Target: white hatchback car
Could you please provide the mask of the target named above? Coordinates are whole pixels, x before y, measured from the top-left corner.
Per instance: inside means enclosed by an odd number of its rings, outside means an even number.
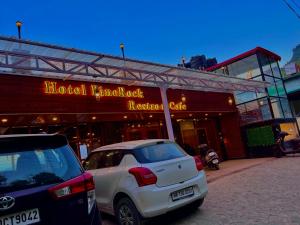
[[[198,157],[192,157],[187,154],[175,143],[168,140],[154,139],[142,140],[125,142],[104,146],[97,149],[92,152],[84,163],[85,167],[94,177],[96,188],[96,200],[101,211],[111,214],[116,216],[119,224],[128,224],[137,225],[142,224],[145,219],[163,214],[175,209],[188,205],[195,209],[202,205],[204,199],[208,191],[206,178],[201,161]]]

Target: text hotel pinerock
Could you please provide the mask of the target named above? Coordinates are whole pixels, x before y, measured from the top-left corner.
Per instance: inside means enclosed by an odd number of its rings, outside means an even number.
[[[86,84],[82,84],[74,86],[75,85],[61,85],[54,81],[44,81],[44,93],[54,95],[64,95],[87,96],[94,96],[99,95],[100,99],[104,97],[111,97],[132,98],[143,99],[144,95],[143,91],[139,88],[132,90],[127,90],[123,87],[118,87],[114,89],[106,88],[102,88],[104,87],[98,85],[90,84],[88,89]],[[150,102],[142,103],[137,103],[133,100],[128,100],[127,104],[128,110],[133,111],[159,111],[163,110],[163,104],[149,103]],[[177,111],[183,111],[187,110],[187,106],[182,102],[175,103],[171,101],[169,104],[169,109]]]

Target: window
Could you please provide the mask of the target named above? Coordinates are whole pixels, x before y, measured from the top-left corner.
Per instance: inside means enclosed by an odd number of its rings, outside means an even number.
[[[275,79],[277,89],[277,93],[278,91],[279,96],[284,97],[286,97],[286,94],[283,83],[281,79]]]
[[[162,144],[157,144],[149,146],[148,146],[138,149],[135,150],[134,153],[137,159],[140,163],[151,163],[169,160],[178,158],[183,157],[186,155],[184,151],[176,144],[172,143],[160,143]]]
[[[281,103],[285,118],[293,118],[293,117],[290,107],[288,100],[285,98],[280,98]]]
[[[251,79],[256,76],[261,75],[261,73],[257,58],[257,56],[255,55],[253,55],[246,58],[242,59],[227,66],[229,74],[232,76],[233,76],[246,79]]]
[[[260,62],[262,67],[263,73],[266,75],[273,76],[272,70],[270,64],[269,58],[266,56],[262,54],[258,54],[259,59],[260,57]]]
[[[237,104],[241,104],[242,103],[251,101],[257,98],[257,96],[255,92],[235,92],[235,96],[236,102]]]
[[[257,121],[266,120],[272,119],[272,117],[267,98],[261,98],[256,100],[242,104],[241,104],[237,106],[240,113],[241,118],[243,123],[248,123]]]
[[[93,153],[88,159],[85,165],[85,168],[88,170],[99,169],[103,168],[114,167],[119,165],[123,157],[123,153],[122,150],[111,150],[106,151],[102,151]]]
[[[279,67],[277,61],[275,61],[271,59],[270,62],[271,60],[271,66],[274,78],[275,77],[281,78],[281,72]]]
[[[73,178],[81,174],[81,169],[80,165],[69,146],[60,146],[62,147],[44,149],[36,148],[24,151],[21,149],[18,151],[10,151],[7,149],[4,153],[0,153],[0,192],[9,190],[10,191],[15,191],[34,187],[62,182]]]
[[[279,99],[280,98],[271,98],[271,102],[274,115],[275,118],[284,118],[283,112],[281,106]]]

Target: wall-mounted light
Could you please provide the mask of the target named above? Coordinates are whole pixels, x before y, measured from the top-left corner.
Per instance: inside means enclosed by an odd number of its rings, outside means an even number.
[[[228,104],[231,105],[233,104],[233,100],[230,96],[228,99]]]
[[[95,95],[96,101],[100,101],[100,95],[99,91],[96,91]]]
[[[260,106],[263,106],[264,105],[264,101],[262,100],[260,100],[259,103]]]
[[[208,115],[206,112],[205,116],[209,116]]]
[[[2,119],[1,120],[2,123],[7,123],[8,121],[8,119],[6,118],[4,118]]]
[[[152,118],[154,116],[151,114],[150,113],[149,118]]]
[[[186,98],[184,94],[181,94],[181,100],[182,102],[186,102]]]
[[[127,115],[124,115],[123,118],[126,119],[128,118]]]
[[[58,117],[52,117],[53,122],[54,121],[57,121],[58,119]]]
[[[92,120],[96,120],[96,118],[98,117],[94,116],[93,115]]]

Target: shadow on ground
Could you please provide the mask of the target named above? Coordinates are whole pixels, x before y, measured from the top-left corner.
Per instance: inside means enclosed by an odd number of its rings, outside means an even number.
[[[201,214],[202,209],[200,208],[196,210],[191,210],[187,208],[182,208],[177,210],[176,210],[158,217],[153,218],[150,220],[148,220],[146,224],[149,225],[160,225],[162,224],[167,225],[171,225],[173,224],[182,222],[191,218],[197,213],[197,214]],[[108,224],[111,225],[116,225],[117,223],[115,217],[104,213],[102,213],[102,216],[103,220],[108,221],[108,223],[104,223],[104,225]]]

